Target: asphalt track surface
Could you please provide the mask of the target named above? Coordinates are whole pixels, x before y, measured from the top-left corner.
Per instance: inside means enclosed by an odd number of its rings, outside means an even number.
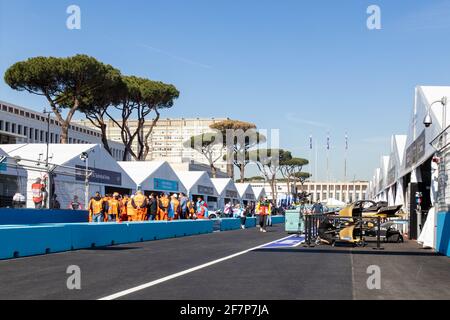
[[[323,246],[313,248],[295,247],[250,249],[286,237],[283,226],[279,224],[264,234],[255,229],[230,231],[210,234],[62,253],[0,261],[0,299],[100,299],[126,291],[116,299],[149,299],[228,300],[315,299],[450,299],[450,259],[420,248],[412,241],[402,244],[385,244],[383,252],[373,250],[373,243],[364,248],[334,248]],[[70,275],[66,273],[67,267],[75,264],[81,268],[81,290],[69,290],[65,284]],[[368,276],[367,268],[372,265],[380,266],[381,273],[381,290],[369,290],[366,284]],[[211,261],[215,263],[191,272],[189,268],[195,268]],[[149,287],[128,291],[126,290],[150,283]],[[226,257],[223,261],[215,261]]]

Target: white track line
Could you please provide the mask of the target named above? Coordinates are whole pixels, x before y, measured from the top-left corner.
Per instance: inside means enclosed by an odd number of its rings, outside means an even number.
[[[133,293],[143,290],[156,285],[185,275],[221,262],[232,259],[239,256],[258,249],[276,242],[284,240],[292,236],[289,236],[284,238],[278,239],[268,243],[260,245],[256,247],[245,250],[228,256],[215,260],[209,262],[186,270],[152,281],[129,289],[120,292],[98,299],[99,300],[114,300]]]

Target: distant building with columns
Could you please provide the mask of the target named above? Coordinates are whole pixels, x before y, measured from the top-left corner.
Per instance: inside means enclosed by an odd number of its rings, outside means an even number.
[[[290,190],[294,192],[297,187],[297,193],[306,192],[311,194],[310,199],[313,202],[319,201],[324,203],[328,199],[333,198],[346,203],[350,203],[356,201],[366,199],[366,195],[369,187],[369,182],[365,181],[353,181],[349,182],[305,182],[302,186],[301,182],[296,184],[292,183]],[[276,186],[277,190],[278,200],[286,197],[288,193],[287,182],[277,182]],[[269,200],[273,198],[270,184],[263,182],[254,181],[256,182],[251,182],[252,187],[264,187]]]

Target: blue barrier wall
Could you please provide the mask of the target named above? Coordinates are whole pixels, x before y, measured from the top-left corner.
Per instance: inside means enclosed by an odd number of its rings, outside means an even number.
[[[436,244],[437,249],[440,253],[450,257],[450,212],[445,212],[447,213],[441,212],[443,213],[438,213],[437,218],[437,246]]]
[[[247,217],[245,225],[246,228],[251,228],[256,227],[257,220],[256,217]]]
[[[280,224],[285,223],[285,217],[283,216],[272,216],[272,224]]]
[[[18,209],[0,208],[0,225],[27,225],[32,224],[55,223],[73,223],[88,222],[88,211],[62,210],[54,210],[22,209]]]
[[[220,223],[220,231],[240,229],[240,219],[229,218],[218,221],[208,220],[199,220],[195,221],[185,220],[167,222],[163,221],[149,222],[105,223],[98,224],[92,223],[74,223],[27,225],[0,225],[0,259],[5,259],[80,249],[155,240],[209,233],[213,232],[214,223]],[[284,216],[272,216],[272,224],[284,223]],[[246,220],[246,227],[255,227],[257,219],[253,217]],[[36,219],[25,221],[29,224],[35,223],[40,220]],[[444,235],[442,243],[446,243],[448,249],[448,232],[447,239]],[[444,230],[449,230],[448,225],[450,219],[446,219],[447,224]],[[51,211],[42,210],[45,214]],[[48,220],[49,214],[43,220]],[[73,214],[74,210],[68,212]]]
[[[222,218],[221,221],[220,227],[220,231],[236,230],[241,228],[241,220],[238,218]]]
[[[213,232],[213,221],[209,220],[199,220],[197,221],[148,222],[106,223],[96,224],[82,223],[60,224],[52,224],[33,226],[0,226],[0,259],[4,259],[79,249],[154,240],[208,233]]]

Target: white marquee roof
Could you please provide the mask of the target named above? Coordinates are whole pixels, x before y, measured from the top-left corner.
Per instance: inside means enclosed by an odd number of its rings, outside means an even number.
[[[258,200],[262,197],[265,197],[266,196],[266,192],[264,187],[252,187],[255,195],[256,200]]]
[[[168,162],[164,161],[126,161],[124,162],[117,162],[129,175],[133,180],[136,186],[140,186],[142,190],[146,191],[173,192],[188,192],[184,185]],[[155,179],[158,179],[163,182],[159,185],[155,183]]]
[[[193,194],[198,195],[205,195],[218,197],[219,194],[209,176],[207,172],[201,171],[177,171],[176,173],[183,184],[191,195]],[[211,192],[205,193],[205,188],[211,188]]]
[[[226,196],[226,191],[231,191],[236,193],[239,198],[239,193],[233,180],[234,179],[228,178],[211,178],[211,181],[216,189],[221,198]]]
[[[256,197],[253,190],[252,186],[248,183],[236,183],[236,187],[239,193],[240,197],[244,200],[249,200],[253,201],[256,200]],[[252,197],[249,197],[249,195],[252,195]]]
[[[88,164],[91,169],[98,169],[97,173],[101,174],[106,180],[109,176],[111,182],[102,183],[91,181],[91,184],[111,185],[123,188],[134,189],[135,185],[133,181],[127,173],[119,166],[114,158],[99,144],[49,144],[49,163],[57,166],[78,167],[85,168],[85,162],[80,159],[81,152],[88,152]],[[10,157],[18,157],[29,160],[38,161],[40,156],[41,163],[44,163],[45,159],[47,144],[13,144],[11,145],[1,145],[1,147]],[[59,180],[73,181],[74,177],[61,175],[57,175]],[[118,173],[121,179],[120,184],[116,184],[115,178]]]

